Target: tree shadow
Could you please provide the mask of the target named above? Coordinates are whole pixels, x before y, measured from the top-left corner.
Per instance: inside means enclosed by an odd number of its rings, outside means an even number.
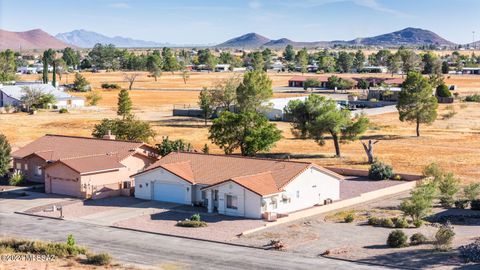
[[[315,153],[309,154],[302,154],[288,153],[284,152],[286,153],[264,153],[258,154],[255,156],[263,158],[280,159],[290,159],[288,158],[295,159],[307,159],[326,158],[331,158],[334,156],[327,156],[329,155]]]

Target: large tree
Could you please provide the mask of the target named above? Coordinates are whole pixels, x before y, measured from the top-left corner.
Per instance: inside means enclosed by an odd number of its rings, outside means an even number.
[[[174,54],[170,48],[164,47],[162,51],[163,64],[163,68],[165,71],[169,71],[173,73],[174,71],[178,70],[179,66],[179,65],[176,58]]]
[[[55,98],[52,94],[48,93],[45,93],[40,89],[36,87],[30,87],[24,86],[26,87],[22,87],[22,93],[21,100],[27,110],[28,111],[29,111],[33,108],[43,108],[50,104],[54,104],[55,102]]]
[[[204,88],[200,93],[199,95],[199,99],[198,104],[203,113],[205,124],[206,127],[207,125],[207,121],[212,115],[214,111],[214,107],[211,93],[208,89]]]
[[[302,73],[303,74],[307,72],[308,60],[308,53],[305,47],[302,50],[298,51],[298,52],[296,56],[296,63],[299,68],[300,66],[300,70]]]
[[[221,80],[215,83],[214,87],[210,90],[213,104],[217,107],[220,107],[226,110],[232,110],[235,104],[237,99],[236,94],[237,89],[240,84],[241,80],[238,76],[232,76]]]
[[[220,117],[214,120],[212,125],[209,130],[209,139],[211,139],[213,143],[219,146],[227,154],[233,153],[236,149],[240,149],[241,154],[245,156],[252,156],[259,152],[271,149],[277,141],[281,139],[281,131],[277,129],[275,125],[269,122],[266,117],[254,111],[244,112],[237,114],[226,111],[221,114]]]
[[[69,47],[67,47],[63,50],[62,55],[62,59],[65,61],[66,65],[71,66],[74,68],[80,64],[80,55],[71,48]]]
[[[324,97],[312,94],[304,101],[298,100],[290,101],[285,110],[286,117],[292,121],[292,130],[295,136],[301,138],[311,138],[321,145],[325,145],[326,134],[330,135],[334,143],[335,151],[337,157],[341,157],[340,144],[342,142],[357,140],[358,136],[367,130],[369,121],[366,117],[362,116],[352,119],[350,112],[346,110],[339,109],[335,101]]]
[[[158,51],[155,52],[147,57],[146,63],[146,67],[151,76],[153,76],[156,82],[157,80],[157,78],[161,76],[162,64],[162,60],[160,55]]]
[[[240,111],[254,111],[260,108],[261,104],[265,101],[272,97],[273,93],[272,86],[272,82],[269,78],[266,72],[260,71],[251,71],[245,73],[243,80],[238,87],[236,91],[237,101],[237,106]]]
[[[293,46],[289,44],[290,45],[287,45],[284,52],[283,53],[283,57],[284,57],[286,61],[290,61],[294,60],[295,54],[295,52]]]
[[[399,118],[402,122],[407,121],[416,123],[416,132],[417,136],[420,136],[420,124],[429,124],[435,121],[437,116],[437,109],[438,105],[436,97],[433,94],[433,89],[428,79],[424,77],[418,72],[409,72],[405,81],[402,85],[402,89],[400,92],[397,107],[399,114]]]
[[[11,147],[5,135],[1,134],[0,135],[0,177],[4,176],[8,171],[10,166],[10,162],[11,156],[10,157],[11,151]]]
[[[110,132],[117,137],[115,138],[121,140],[136,141],[140,141],[147,142],[151,139],[155,137],[155,133],[148,122],[135,119],[134,115],[130,115],[125,119],[103,119],[102,122],[94,126],[94,129],[91,135],[97,138],[101,138]]]
[[[132,102],[129,96],[129,94],[127,90],[126,89],[122,89],[119,93],[118,98],[118,102],[117,115],[122,116],[123,119],[125,119],[130,115],[131,115],[132,106]]]
[[[359,72],[364,66],[364,62],[366,61],[366,57],[364,53],[360,50],[358,50],[355,54],[354,60],[353,63],[354,68]]]
[[[349,71],[352,69],[354,60],[354,56],[351,54],[347,52],[343,51],[340,51],[338,56],[337,63],[337,70],[343,73],[351,72]]]

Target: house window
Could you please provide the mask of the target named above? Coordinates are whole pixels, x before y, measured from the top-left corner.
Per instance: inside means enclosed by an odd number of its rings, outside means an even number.
[[[296,191],[296,198],[300,198],[300,191]]]
[[[22,166],[22,164],[20,163],[16,163],[16,168],[17,170],[21,170]]]
[[[129,181],[124,181],[123,184],[123,189],[127,189],[131,188],[131,182]]]
[[[25,163],[24,168],[25,171],[28,171],[28,165],[29,164]]]
[[[41,166],[36,166],[35,173],[36,176],[41,176],[42,174],[42,170]]]
[[[227,208],[230,209],[237,209],[238,207],[238,201],[237,196],[228,195],[226,196],[227,202]]]
[[[142,184],[141,185],[140,183],[139,188],[142,188]]]

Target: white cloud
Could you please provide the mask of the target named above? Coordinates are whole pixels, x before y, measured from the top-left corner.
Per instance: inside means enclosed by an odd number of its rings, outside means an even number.
[[[118,3],[113,3],[109,4],[109,7],[119,9],[126,9],[130,8],[130,5],[126,3],[122,2],[116,2]]]

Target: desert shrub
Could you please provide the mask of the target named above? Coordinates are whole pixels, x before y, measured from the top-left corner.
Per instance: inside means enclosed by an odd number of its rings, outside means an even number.
[[[396,248],[405,247],[408,245],[407,242],[407,236],[403,231],[399,230],[393,230],[389,235],[387,239],[387,244],[389,247]]]
[[[68,110],[65,108],[61,108],[59,111],[60,114],[68,113]]]
[[[86,97],[87,104],[89,104],[91,106],[96,106],[98,103],[102,98],[101,93],[100,95],[99,91],[92,91],[84,97]]]
[[[103,83],[102,85],[101,83],[101,88],[106,89],[120,89],[120,86],[118,84],[112,83]]]
[[[355,218],[353,213],[349,213],[344,219],[344,222],[347,223],[351,223],[353,222]]]
[[[72,234],[70,234],[67,236],[67,240],[66,242],[68,246],[75,246],[76,243],[74,238]]]
[[[369,179],[376,180],[384,180],[389,179],[393,177],[393,171],[392,167],[381,162],[375,162],[375,163],[371,165],[368,175]]]
[[[475,95],[470,95],[465,97],[465,101],[470,102],[480,102],[480,94],[473,94]]]
[[[75,256],[79,254],[86,254],[87,250],[86,248],[74,245],[70,246],[66,243],[47,242],[39,241],[33,241],[18,239],[5,239],[0,241],[0,249],[10,248],[16,252],[28,253],[46,255],[53,255],[62,258],[70,256]]]
[[[395,226],[395,225],[392,219],[390,218],[384,218],[382,221],[381,226],[383,227],[390,228],[394,228]]]
[[[470,203],[470,208],[473,210],[480,210],[480,199],[475,199],[477,200],[472,200]]]
[[[201,217],[200,214],[196,213],[198,214],[195,214],[190,217],[190,221],[201,221]]]
[[[463,195],[465,198],[465,199],[470,201],[474,200],[478,198],[480,194],[480,183],[471,183],[463,188]]]
[[[424,222],[421,220],[415,220],[414,219],[413,224],[415,228],[420,228],[423,224]]]
[[[450,249],[451,248],[451,244],[454,238],[455,234],[454,230],[453,232],[453,227],[447,221],[447,223],[440,226],[435,235],[435,239],[434,244],[436,249],[440,251],[446,251]]]
[[[410,238],[410,245],[418,245],[425,244],[428,240],[426,236],[421,233],[414,233]]]
[[[460,255],[464,258],[466,263],[472,262],[475,263],[479,263],[480,261],[480,239],[477,239],[476,241],[470,244],[462,246],[459,247]]]
[[[439,97],[451,97],[452,95],[452,94],[449,89],[447,85],[443,84],[440,84],[436,89],[436,95]]]
[[[410,216],[414,224],[419,224],[421,227],[421,223],[416,220],[420,220],[426,216],[431,210],[436,194],[437,187],[434,183],[425,183],[416,187],[411,193],[411,197],[400,204],[400,209],[404,214],[406,216]]]
[[[370,217],[368,220],[368,225],[376,226],[380,226],[382,223],[382,219],[375,217]]]
[[[98,254],[87,254],[87,261],[85,261],[89,264],[99,265],[101,266],[108,265],[111,263],[112,257],[107,253],[100,253]]]
[[[395,174],[397,175],[394,175],[393,180],[397,180],[398,181],[402,180],[402,178],[399,174]]]
[[[190,220],[186,219],[188,220],[178,221],[176,225],[180,227],[191,227],[195,228],[200,227],[207,227],[207,223],[203,221],[196,221]]]
[[[392,219],[394,223],[395,228],[408,228],[409,226],[409,224],[407,220],[403,217],[398,217],[400,218],[396,218]]]
[[[438,184],[438,188],[440,192],[440,204],[445,208],[449,208],[453,206],[454,202],[454,197],[457,192],[458,192],[459,188],[459,181],[452,173],[448,173],[443,176],[439,178]]]
[[[16,186],[22,184],[24,180],[24,176],[21,171],[17,170],[11,175],[11,176],[9,180],[9,184],[13,186]]]
[[[15,250],[10,247],[0,246],[0,254],[10,254],[15,252]]]
[[[469,200],[459,199],[461,200],[456,200],[454,203],[455,208],[461,209],[465,209],[467,208],[469,204]]]

